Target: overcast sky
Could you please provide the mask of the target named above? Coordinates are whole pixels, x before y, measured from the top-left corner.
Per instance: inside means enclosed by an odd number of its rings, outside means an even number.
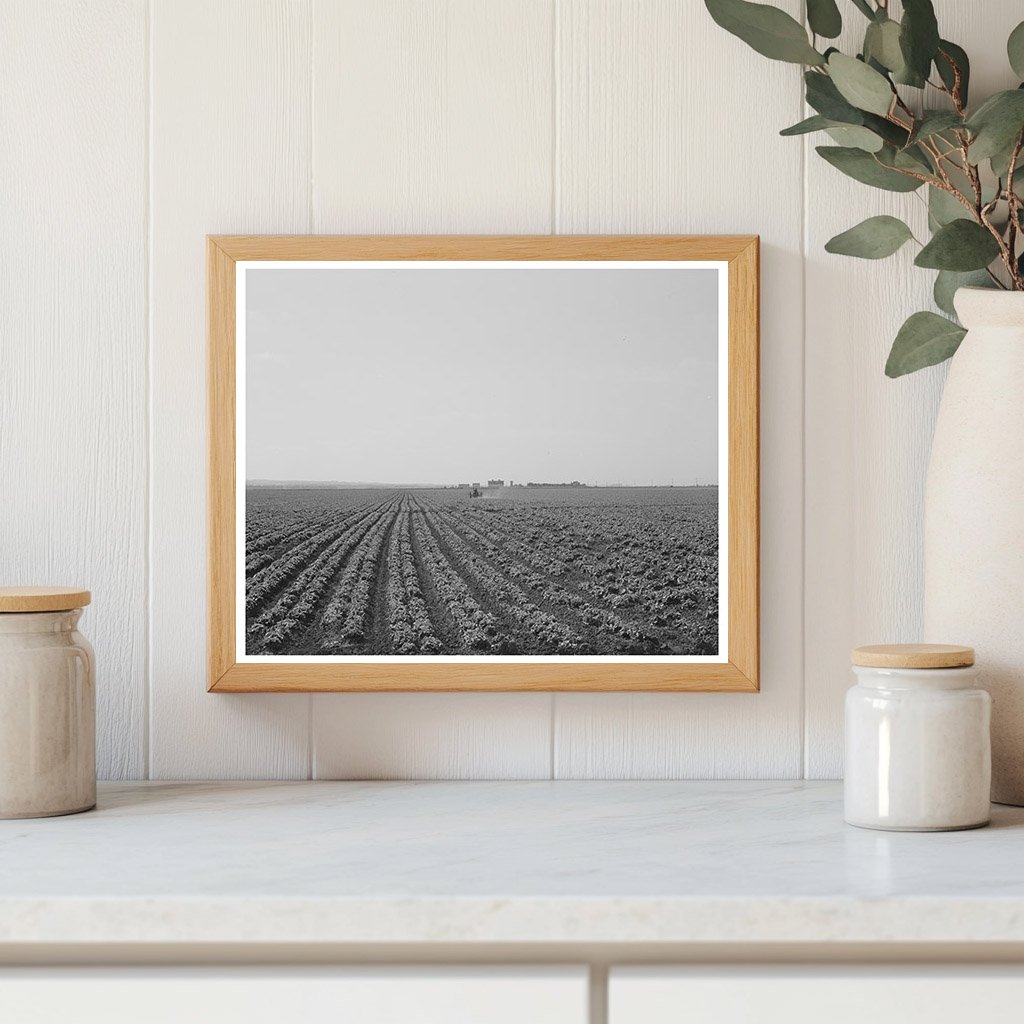
[[[717,482],[717,272],[699,269],[256,269],[247,271],[247,479],[407,483],[456,483],[488,480],[655,484]]]

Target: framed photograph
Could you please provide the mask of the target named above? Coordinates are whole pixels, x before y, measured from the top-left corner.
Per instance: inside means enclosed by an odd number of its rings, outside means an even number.
[[[757,237],[496,237],[214,236],[209,238],[210,558],[210,689],[218,691],[519,690],[658,690],[755,691],[758,687],[758,356],[759,268]]]

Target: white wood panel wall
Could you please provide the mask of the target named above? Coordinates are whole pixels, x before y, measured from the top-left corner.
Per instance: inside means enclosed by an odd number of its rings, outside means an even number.
[[[147,548],[147,67],[145,6],[135,0],[113,0],[86,6],[74,0],[7,0],[0,8],[0,307],[0,581],[70,584],[91,588],[94,602],[82,624],[95,647],[98,667],[98,767],[103,776],[137,778],[146,771]]]
[[[830,777],[841,772],[841,698],[848,681],[845,652],[854,641],[916,638],[920,620],[920,496],[942,370],[893,383],[881,375],[887,347],[900,321],[927,299],[928,281],[903,262],[865,265],[821,253],[823,240],[869,214],[904,206],[851,184],[777,130],[803,115],[798,72],[763,60],[712,24],[698,0],[222,0],[7,1],[0,10],[2,302],[0,306],[0,580],[79,581],[96,591],[85,625],[100,655],[100,772],[113,778],[354,777]],[[763,692],[758,695],[208,695],[205,691],[205,500],[204,236],[210,232],[757,232],[763,237]],[[968,45],[979,90],[1009,83],[1001,43],[1021,15],[1018,0],[990,0],[983,20],[957,0],[936,0],[945,32]]]

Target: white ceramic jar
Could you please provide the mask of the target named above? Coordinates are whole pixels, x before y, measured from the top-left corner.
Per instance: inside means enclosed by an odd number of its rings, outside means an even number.
[[[90,809],[96,802],[94,657],[91,646],[76,628],[84,606],[90,602],[89,592],[65,588],[0,588],[0,818],[24,818],[68,814]]]
[[[845,820],[850,824],[867,828],[902,831],[945,831],[980,827],[989,823],[991,777],[990,696],[977,685],[974,651],[969,647],[923,644],[856,648],[851,654],[857,683],[846,696],[846,763],[844,781]]]

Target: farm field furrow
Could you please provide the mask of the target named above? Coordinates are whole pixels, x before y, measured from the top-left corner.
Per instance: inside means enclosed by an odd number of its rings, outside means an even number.
[[[246,489],[246,653],[282,656],[430,656],[497,655],[628,656],[713,655],[718,650],[718,489],[714,487],[492,487],[475,498],[457,488],[370,489],[269,486]]]

